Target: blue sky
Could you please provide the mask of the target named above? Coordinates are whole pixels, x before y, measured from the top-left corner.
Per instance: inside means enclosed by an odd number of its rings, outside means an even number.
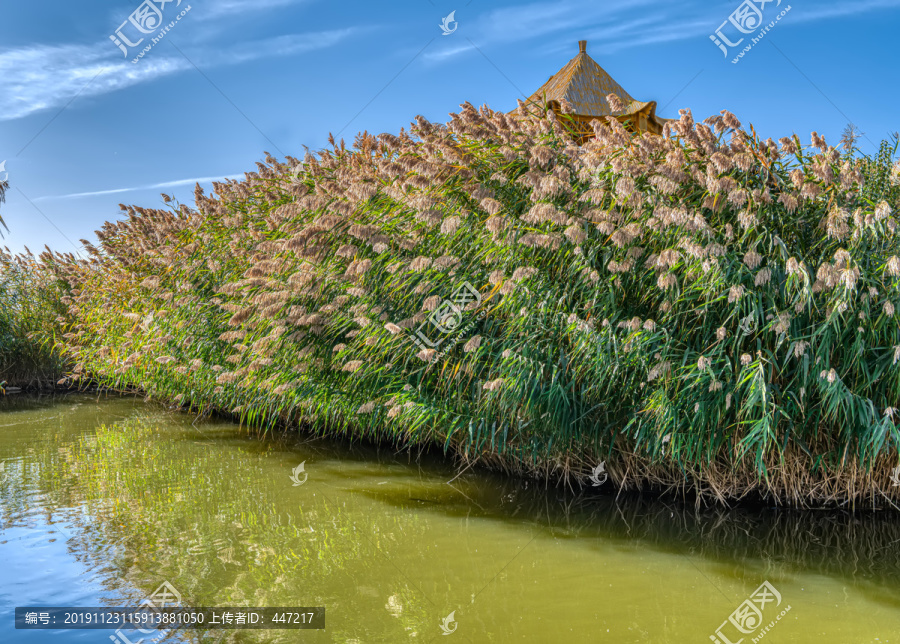
[[[310,0],[179,0],[154,0],[166,26],[190,7],[162,39],[136,63],[131,62],[154,34],[125,56],[109,37],[143,4],[135,0],[43,0],[5,3],[0,29],[0,155],[12,186],[0,211],[9,228],[5,241],[13,250],[50,248],[70,252],[107,220],[119,217],[119,202],[159,208],[163,191],[189,203],[194,184],[254,170],[266,150],[279,157],[325,146],[329,131],[350,141],[358,130],[397,132],[419,114],[441,121],[464,100],[509,111],[577,53],[577,40],[588,39],[588,53],[638,100],[657,100],[661,116],[677,117],[679,108],[691,108],[697,121],[727,108],[766,137],[799,134],[806,143],[814,129],[836,144],[845,125],[853,121],[865,134],[861,150],[871,153],[879,141],[900,128],[897,33],[900,23],[900,0],[758,0],[764,27],[790,8],[763,39],[735,64],[731,61],[750,39],[724,54],[709,38],[743,3],[732,0],[634,0],[630,2],[507,2],[423,0],[386,3]],[[445,37],[439,25],[454,10],[454,31]],[[142,35],[130,22],[120,32],[133,43]],[[721,32],[733,43],[743,35],[729,22]]]

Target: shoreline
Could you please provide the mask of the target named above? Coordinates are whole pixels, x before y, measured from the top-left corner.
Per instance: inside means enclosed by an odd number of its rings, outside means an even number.
[[[876,467],[877,477],[870,476],[859,466],[846,466],[826,476],[810,474],[810,459],[798,451],[788,453],[784,463],[770,462],[773,484],[763,485],[755,475],[752,466],[745,464],[736,470],[725,462],[680,476],[676,467],[662,462],[652,463],[632,453],[618,452],[605,457],[604,464],[608,478],[601,487],[592,485],[592,461],[568,453],[535,465],[516,462],[499,453],[466,454],[463,445],[445,443],[444,437],[436,436],[431,440],[404,443],[388,436],[340,431],[315,430],[312,426],[285,421],[267,428],[248,423],[242,416],[220,408],[196,409],[167,397],[155,397],[138,388],[114,389],[93,381],[85,387],[22,388],[16,393],[24,397],[82,394],[140,398],[201,418],[219,418],[264,435],[296,434],[340,442],[361,443],[376,447],[388,445],[410,455],[423,451],[437,455],[446,462],[454,462],[461,473],[473,467],[483,468],[510,481],[531,481],[555,487],[607,495],[635,494],[649,501],[673,502],[686,507],[758,510],[762,509],[848,511],[854,514],[882,513],[900,509],[900,486],[891,480],[893,465],[885,459]]]

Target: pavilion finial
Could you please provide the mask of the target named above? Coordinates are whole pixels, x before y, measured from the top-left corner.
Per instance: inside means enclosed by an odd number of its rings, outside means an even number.
[[[583,53],[582,54],[586,53],[586,47],[587,41],[585,40],[580,40],[578,41],[579,47],[579,53]]]

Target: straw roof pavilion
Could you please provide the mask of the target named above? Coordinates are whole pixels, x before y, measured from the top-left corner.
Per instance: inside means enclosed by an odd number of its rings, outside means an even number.
[[[566,115],[576,121],[581,143],[593,136],[593,130],[589,124],[593,120],[613,115],[631,131],[661,134],[666,120],[656,116],[656,101],[643,102],[636,100],[599,65],[586,52],[587,41],[583,40],[579,42],[579,53],[528,98],[526,103],[548,106],[560,115],[562,102],[566,100],[574,112]],[[609,93],[618,96],[625,109],[614,114],[607,100]]]

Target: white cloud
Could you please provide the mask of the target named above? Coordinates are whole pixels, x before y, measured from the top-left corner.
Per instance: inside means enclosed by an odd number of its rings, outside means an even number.
[[[326,48],[333,46],[357,32],[362,30],[355,28],[280,36],[258,41],[240,43],[233,45],[226,51],[199,56],[195,61],[199,64],[211,65],[234,64],[262,58],[293,55]]]
[[[185,69],[189,63],[159,56],[147,58],[139,65],[112,60],[111,43],[104,45],[39,45],[17,49],[0,51],[0,120],[14,120],[41,110],[62,106],[79,93],[89,96],[113,91]]]
[[[89,197],[157,189],[176,187],[199,183],[203,184],[215,181],[222,182],[230,178],[241,180],[245,178],[244,173],[234,173],[223,177],[219,176],[191,178],[133,187],[110,189],[95,191],[53,196],[45,196],[34,199],[33,201],[44,201],[70,199]]]
[[[470,51],[474,51],[476,49],[471,45],[467,44],[461,46],[445,48],[423,54],[422,58],[426,60],[439,61],[456,56],[456,55]]]
[[[564,33],[580,32],[578,37],[588,40],[590,50],[608,53],[656,43],[708,36],[740,5],[740,1],[713,4],[700,1],[673,3],[656,0],[634,0],[628,3],[589,3],[564,0],[533,3],[492,10],[467,23],[464,16],[457,16],[461,26],[478,46],[485,46],[531,40],[543,41],[538,53],[543,55],[573,49],[576,43],[564,43],[558,39]],[[815,6],[795,7],[784,25],[818,21],[849,15],[860,15],[885,9],[900,8],[900,0],[860,0],[852,3],[845,0],[824,0]],[[430,60],[442,62],[469,50],[465,46],[445,49],[425,56]],[[765,16],[774,15],[777,5],[773,2],[764,8]],[[789,3],[783,0],[780,11]]]
[[[659,4],[659,0],[633,0],[628,3],[587,3],[570,1],[547,3],[537,3],[494,10],[485,15],[479,30],[488,40],[506,42],[545,37],[552,33],[586,27],[596,29],[597,24],[615,32],[625,32],[623,24],[652,22],[665,19],[666,8],[651,6]],[[642,16],[634,20],[635,15]],[[630,22],[624,22],[631,16]]]
[[[111,42],[91,45],[37,45],[15,49],[0,50],[0,120],[15,120],[43,110],[63,107],[75,97],[96,96],[120,90],[190,69],[191,63],[161,43],[136,63],[120,59],[119,53]],[[293,34],[220,48],[206,47],[186,53],[202,68],[233,64],[264,58],[293,55],[331,47],[356,32],[354,28],[338,30]]]
[[[248,12],[256,12],[269,10],[294,5],[305,4],[310,0],[214,0],[213,2],[205,4],[203,10],[207,18],[216,18],[227,15],[231,15]]]
[[[801,11],[791,10],[791,22],[795,23],[816,21],[851,15],[857,15],[883,9],[900,8],[900,0],[858,0],[854,2],[835,2],[831,4],[824,2],[815,6],[803,6]],[[782,9],[786,6],[783,2]]]

